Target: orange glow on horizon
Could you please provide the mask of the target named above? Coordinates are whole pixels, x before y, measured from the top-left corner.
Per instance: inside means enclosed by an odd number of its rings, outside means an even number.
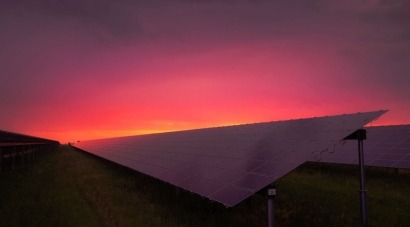
[[[301,114],[284,112],[282,116],[271,117],[267,116],[262,116],[260,115],[258,119],[254,119],[244,116],[245,117],[229,120],[214,120],[213,123],[202,121],[182,122],[167,120],[169,121],[154,121],[150,124],[146,124],[144,128],[129,128],[117,130],[115,129],[88,129],[68,131],[49,132],[39,131],[32,131],[28,134],[57,140],[62,143],[82,141],[84,140],[99,139],[117,137],[139,135],[186,130],[203,128],[227,126],[245,124],[274,121],[295,119],[317,117],[324,116],[326,115],[317,115],[307,112],[305,114]],[[387,113],[366,126],[396,125],[401,124],[400,119],[391,119]],[[328,114],[331,115],[338,115],[336,114]]]

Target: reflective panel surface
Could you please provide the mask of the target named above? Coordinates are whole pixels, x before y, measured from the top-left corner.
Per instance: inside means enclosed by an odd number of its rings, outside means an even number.
[[[167,182],[228,206],[233,206],[260,190],[305,162],[312,159],[317,153],[327,149],[331,149],[345,137],[385,113],[386,111],[372,112],[274,122],[261,123],[202,129],[105,139],[82,141],[73,145],[78,148],[111,161]]]

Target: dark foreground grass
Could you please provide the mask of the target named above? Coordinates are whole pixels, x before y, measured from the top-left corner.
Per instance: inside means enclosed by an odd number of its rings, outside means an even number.
[[[7,171],[0,176],[0,226],[177,226],[266,226],[267,221],[265,197],[256,195],[234,207],[229,209],[201,197],[182,191],[179,196],[175,196],[175,188],[165,183],[78,151],[66,146],[61,146],[57,150],[42,157],[31,165],[13,172]],[[360,225],[357,166],[308,163],[277,181],[278,195],[276,203],[277,226],[356,226]],[[410,226],[410,171],[401,170],[397,175],[392,169],[378,168],[367,168],[367,187],[369,191],[369,226]]]

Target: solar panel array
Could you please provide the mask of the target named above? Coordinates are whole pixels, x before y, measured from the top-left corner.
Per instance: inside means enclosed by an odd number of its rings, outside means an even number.
[[[12,171],[15,167],[15,161],[18,157],[20,160],[22,165],[24,164],[24,160],[33,158],[37,152],[44,151],[49,148],[51,148],[58,145],[60,143],[58,141],[27,135],[11,132],[0,130],[0,173],[2,172],[3,164],[3,159],[11,159],[10,163],[12,167]]]
[[[58,143],[58,141],[56,141],[48,139],[26,135],[18,133],[11,132],[0,130],[0,146],[4,145],[5,146],[10,146],[14,144],[28,144],[30,143],[35,144]]]
[[[405,168],[410,168],[410,125],[398,125],[396,126],[385,126],[369,127],[365,128],[367,132],[367,138],[364,142],[364,159],[365,165],[382,167]],[[319,161],[322,162],[348,164],[358,164],[358,151],[357,142],[348,140],[347,141],[337,144],[334,150],[330,152],[325,152]]]
[[[386,112],[386,111],[371,112],[307,119],[252,124],[202,129],[106,139],[83,141],[73,145],[78,148],[111,161],[146,174],[229,206],[235,205],[297,167],[312,157],[312,151],[326,149],[353,132]]]

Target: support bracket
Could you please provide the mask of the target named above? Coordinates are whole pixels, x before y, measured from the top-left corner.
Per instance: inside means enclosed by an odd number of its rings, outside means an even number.
[[[366,130],[364,129],[359,129],[343,139],[346,140],[357,140],[358,142],[359,167],[360,173],[360,188],[359,192],[360,198],[360,214],[362,226],[368,226],[368,219],[367,198],[367,192],[365,184],[365,176],[364,161],[364,157],[363,140],[367,139]]]

